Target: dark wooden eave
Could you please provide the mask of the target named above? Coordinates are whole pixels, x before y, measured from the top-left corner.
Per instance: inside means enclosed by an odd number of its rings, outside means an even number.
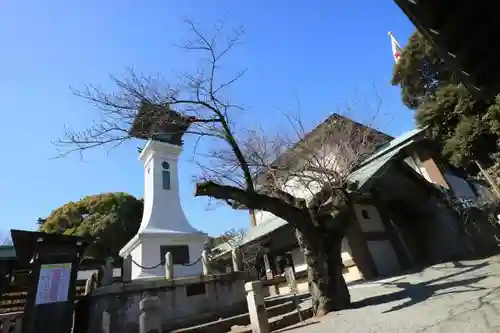
[[[431,42],[443,60],[447,62],[460,80],[480,99],[490,99],[500,92],[500,44],[496,39],[500,32],[500,1],[492,1],[464,0],[460,1],[448,0],[394,0],[422,34]]]
[[[79,253],[79,257],[82,258],[86,246],[93,242],[93,239],[87,237],[56,234],[18,230],[11,230],[12,238],[16,253],[17,267],[28,267],[31,260],[36,249],[37,243],[43,243],[45,249],[52,248],[57,254],[57,249],[62,249],[73,248]]]

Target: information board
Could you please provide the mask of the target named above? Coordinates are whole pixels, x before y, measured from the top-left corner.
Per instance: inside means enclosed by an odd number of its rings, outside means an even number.
[[[64,263],[58,264],[41,265],[36,295],[35,303],[36,305],[60,302],[66,302],[68,298],[68,294],[71,272],[71,263]]]

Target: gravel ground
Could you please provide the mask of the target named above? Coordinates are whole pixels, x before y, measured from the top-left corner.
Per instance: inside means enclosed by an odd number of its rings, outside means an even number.
[[[350,287],[354,308],[352,309],[330,314],[317,321],[313,319],[300,327],[279,331],[289,333],[325,333],[412,332],[469,333],[500,332],[500,256],[487,259],[441,264],[428,268],[421,272],[375,282],[361,284]]]

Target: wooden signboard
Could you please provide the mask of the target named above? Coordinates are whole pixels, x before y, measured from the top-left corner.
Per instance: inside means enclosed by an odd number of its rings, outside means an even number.
[[[68,298],[70,280],[72,263],[64,263],[60,264],[45,264],[41,265],[40,270],[36,295],[35,301],[35,305],[63,302],[67,302]]]
[[[11,230],[12,237],[16,253],[16,259],[23,265],[30,268],[27,294],[21,333],[37,333],[41,332],[60,333],[70,333],[73,325],[73,315],[76,292],[75,287],[80,260],[86,247],[91,241],[87,238],[76,236],[61,235],[17,230]]]

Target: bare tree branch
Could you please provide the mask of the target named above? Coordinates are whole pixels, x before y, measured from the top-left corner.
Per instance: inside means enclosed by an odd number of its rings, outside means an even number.
[[[124,78],[110,77],[118,90],[107,94],[93,86],[86,86],[75,94],[96,106],[100,116],[88,128],[81,131],[67,130],[56,143],[62,156],[101,146],[116,146],[134,137],[144,139],[160,139],[182,145],[182,135],[187,134],[197,137],[191,158],[200,169],[194,196],[201,196],[225,202],[235,209],[244,208],[269,212],[291,224],[296,230],[301,248],[306,250],[310,280],[323,295],[315,298],[316,307],[321,300],[325,311],[345,307],[349,300],[347,288],[342,287],[340,250],[342,237],[349,219],[350,195],[346,189],[349,182],[349,177],[359,164],[381,144],[390,138],[377,131],[342,116],[339,110],[310,133],[301,116],[284,113],[287,130],[270,133],[261,128],[242,131],[236,129],[233,111],[244,111],[244,107],[224,98],[224,91],[239,81],[247,70],[242,70],[231,78],[223,78],[221,72],[222,62],[232,49],[241,42],[242,29],[235,29],[229,37],[221,42],[222,24],[216,26],[211,36],[204,33],[192,21],[185,21],[193,37],[180,48],[200,55],[200,67],[192,73],[184,73],[177,79],[165,78],[161,75],[148,76],[129,70]],[[329,294],[336,290],[345,294],[337,299]],[[346,103],[343,111],[350,114],[354,107]],[[373,116],[373,121],[380,107],[379,103]],[[332,305],[338,299],[339,305]]]

